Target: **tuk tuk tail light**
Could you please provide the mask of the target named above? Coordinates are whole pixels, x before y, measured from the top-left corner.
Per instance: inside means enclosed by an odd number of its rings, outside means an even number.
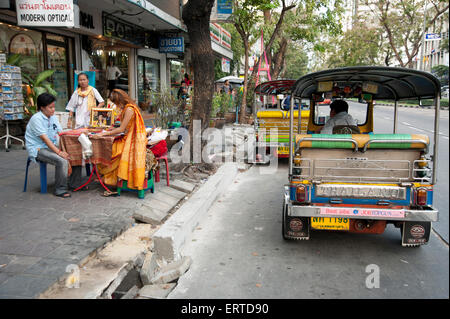
[[[420,188],[416,190],[416,205],[421,206],[425,206],[427,202],[427,190],[423,188]]]
[[[308,190],[306,186],[304,185],[298,185],[296,189],[296,198],[297,202],[307,202],[308,198]]]

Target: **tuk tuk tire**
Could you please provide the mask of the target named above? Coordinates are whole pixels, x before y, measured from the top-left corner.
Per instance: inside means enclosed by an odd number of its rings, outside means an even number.
[[[286,206],[287,206],[284,200],[283,199],[282,216],[282,236],[285,241],[290,240],[290,238],[286,235],[285,220],[286,220],[285,216],[287,209],[286,211]]]

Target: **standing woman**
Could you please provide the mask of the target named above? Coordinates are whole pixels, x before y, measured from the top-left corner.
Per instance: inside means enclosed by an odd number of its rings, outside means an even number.
[[[144,189],[146,155],[147,135],[145,124],[139,109],[131,98],[122,90],[115,89],[111,93],[110,100],[117,105],[117,109],[120,114],[121,123],[120,127],[99,133],[98,136],[109,136],[124,133],[124,136],[115,140],[112,149],[112,164],[108,165],[98,164],[99,173],[103,175],[104,184],[115,186],[117,185],[118,179],[127,180],[127,184],[129,188],[140,190]],[[110,194],[105,193],[106,197]]]
[[[72,95],[66,107],[69,112],[69,118],[67,126],[72,129],[73,125],[73,117],[75,111],[75,129],[89,126],[90,120],[91,109],[97,107],[103,107],[104,105],[104,101],[99,92],[93,87],[89,85],[89,81],[86,73],[80,73],[78,76],[78,88]],[[97,101],[99,104],[97,106]]]
[[[74,111],[75,113],[75,129],[87,127],[90,125],[90,121],[91,109],[97,107],[97,101],[99,102],[98,107],[103,107],[105,103],[99,92],[93,87],[89,85],[88,77],[86,73],[80,73],[78,76],[78,87],[72,95],[66,107],[69,112],[69,117],[67,125],[68,128],[73,128],[73,124]],[[71,189],[75,189],[84,184],[86,180],[82,178],[81,166],[72,166],[72,173],[70,176],[69,182],[71,186]],[[86,164],[86,170],[90,172],[90,164]],[[84,190],[88,189],[87,185]]]

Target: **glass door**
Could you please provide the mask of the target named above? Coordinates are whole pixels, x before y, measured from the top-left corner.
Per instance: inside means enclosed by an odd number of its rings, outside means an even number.
[[[52,84],[54,90],[57,92],[55,108],[56,111],[65,111],[66,106],[70,97],[69,95],[69,91],[68,64],[68,55],[67,43],[62,36],[51,35],[47,34],[47,61],[49,70],[55,70],[52,77],[47,80]]]

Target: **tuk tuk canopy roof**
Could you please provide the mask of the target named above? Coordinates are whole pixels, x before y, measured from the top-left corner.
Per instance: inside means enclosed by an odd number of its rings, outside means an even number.
[[[293,95],[303,98],[311,98],[312,94],[317,93],[318,82],[332,81],[341,85],[352,85],[366,82],[374,84],[378,84],[378,92],[373,95],[373,99],[378,99],[399,100],[412,98],[429,99],[434,98],[440,94],[440,83],[438,79],[431,74],[426,72],[411,69],[394,67],[368,66],[358,66],[333,69],[311,73],[298,79],[292,88]]]
[[[281,94],[290,93],[292,87],[296,81],[291,79],[287,79],[285,80],[277,80],[265,82],[258,85],[255,89],[255,94],[266,95],[274,95]]]

